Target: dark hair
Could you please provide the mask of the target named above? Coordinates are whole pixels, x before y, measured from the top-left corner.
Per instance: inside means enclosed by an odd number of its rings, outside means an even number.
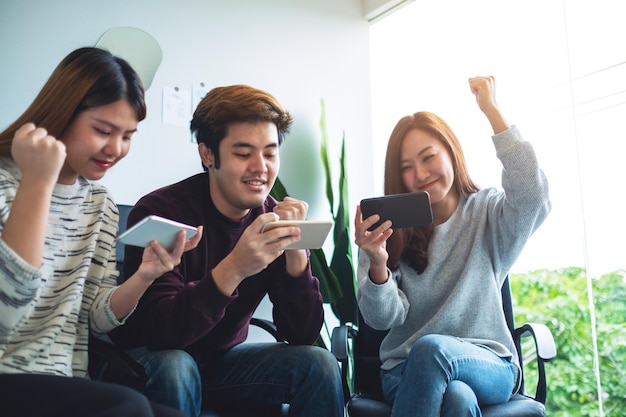
[[[61,137],[68,125],[82,112],[88,109],[112,103],[123,99],[127,100],[136,113],[137,121],[143,120],[146,116],[146,109],[143,85],[138,75],[127,61],[99,48],[85,47],[73,51],[60,62],[28,109],[14,122],[0,134],[0,156],[11,156],[11,144],[16,130],[26,123],[32,123],[47,130],[50,135],[57,138]]]
[[[231,85],[233,86],[218,87],[210,90],[197,106],[190,124],[190,130],[195,135],[198,144],[202,143],[213,152],[215,168],[220,168],[219,144],[228,135],[228,124],[235,122],[271,122],[276,125],[278,132],[279,147],[282,144],[293,120],[291,115],[280,104],[273,96],[266,92],[246,85]]]
[[[404,139],[409,131],[416,130],[427,132],[439,140],[446,148],[452,161],[454,176],[453,184],[458,194],[466,196],[480,189],[470,178],[462,148],[457,137],[447,123],[437,115],[429,112],[418,112],[414,114],[406,116],[399,120],[392,132],[388,143],[385,163],[384,186],[385,194],[405,193],[409,191],[403,182],[400,168],[401,150]],[[425,270],[428,260],[428,248],[434,227],[432,225],[423,227],[408,229],[396,229],[388,241],[386,247],[389,254],[388,266],[392,269],[396,269],[400,260],[403,259],[420,274]]]

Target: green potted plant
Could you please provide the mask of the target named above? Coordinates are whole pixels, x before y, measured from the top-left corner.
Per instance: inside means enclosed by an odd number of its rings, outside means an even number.
[[[339,173],[337,194],[334,188],[328,146],[328,139],[324,101],[321,100],[321,107],[320,129],[321,135],[320,155],[325,175],[325,185],[326,195],[330,208],[331,216],[334,224],[332,232],[334,245],[330,263],[327,260],[326,255],[323,249],[317,249],[311,250],[311,266],[314,274],[319,280],[324,302],[329,304],[341,324],[348,323],[356,323],[357,317],[357,312],[355,290],[355,274],[352,255],[348,201],[345,146],[345,134],[342,138],[341,154],[339,164],[340,168]],[[281,200],[289,194],[278,177],[270,194],[275,198]]]

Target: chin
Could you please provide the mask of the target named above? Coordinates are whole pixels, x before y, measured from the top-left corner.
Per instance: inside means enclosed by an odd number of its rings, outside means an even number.
[[[102,179],[105,175],[106,172],[102,172],[104,173],[93,173],[82,175],[81,176],[86,179],[92,181],[96,181]]]
[[[267,197],[267,194],[264,194],[264,196],[257,196],[249,198],[241,199],[239,202],[239,206],[240,208],[248,210],[249,209],[253,209],[262,206],[265,201]]]

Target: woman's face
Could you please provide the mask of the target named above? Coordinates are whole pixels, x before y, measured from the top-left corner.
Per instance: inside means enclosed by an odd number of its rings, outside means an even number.
[[[127,155],[130,147],[130,139],[137,128],[138,122],[135,111],[126,100],[120,100],[109,104],[92,108],[81,113],[70,123],[60,139],[66,146],[66,158],[65,163],[60,173],[58,182],[62,184],[73,184],[79,175],[92,181],[101,179],[110,168]]]
[[[406,134],[402,142],[400,158],[400,170],[402,179],[405,186],[409,191],[427,191],[430,195],[434,216],[438,217],[438,212],[445,216],[450,215],[458,203],[458,194],[454,186],[454,170],[452,161],[448,151],[444,144],[431,134],[425,131],[413,129]]]

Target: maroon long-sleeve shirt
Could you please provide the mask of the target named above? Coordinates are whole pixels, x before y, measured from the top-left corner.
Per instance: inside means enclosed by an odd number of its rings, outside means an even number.
[[[317,339],[324,317],[319,282],[311,273],[310,264],[300,277],[290,277],[286,271],[285,256],[280,256],[261,272],[244,280],[232,296],[223,295],[216,285],[210,272],[233,248],[243,232],[260,213],[271,212],[277,201],[268,196],[263,206],[253,209],[242,219],[235,221],[222,215],[213,204],[210,196],[208,176],[203,173],[154,191],[139,200],[129,215],[128,228],[151,213],[195,226],[204,225],[204,234],[198,246],[183,255],[181,264],[172,271],[155,280],[142,297],[135,311],[123,326],[117,328],[110,334],[115,343],[126,349],[143,346],[154,350],[180,348],[209,359],[246,340],[251,317],[266,293],[273,305],[273,320],[281,336],[291,344],[311,344]],[[127,277],[131,276],[141,263],[143,248],[126,246],[124,269]]]

